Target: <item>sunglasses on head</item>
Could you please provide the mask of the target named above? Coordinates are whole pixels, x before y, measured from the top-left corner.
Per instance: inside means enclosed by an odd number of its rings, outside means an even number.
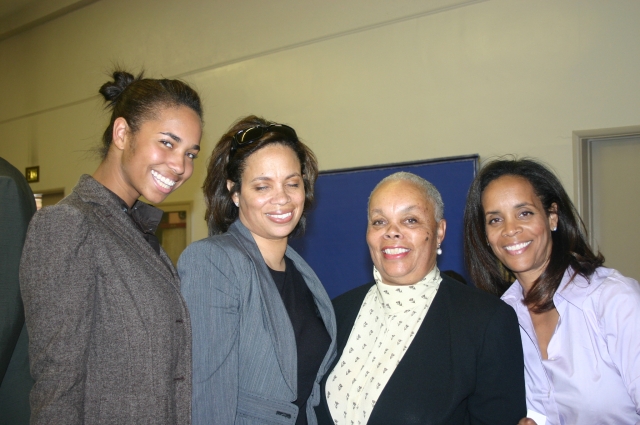
[[[296,142],[298,141],[297,134],[293,128],[283,124],[271,124],[267,126],[260,125],[248,128],[237,132],[233,137],[230,153],[231,158],[239,148],[253,143],[259,139],[265,134],[271,132],[276,132],[286,136],[286,138]]]

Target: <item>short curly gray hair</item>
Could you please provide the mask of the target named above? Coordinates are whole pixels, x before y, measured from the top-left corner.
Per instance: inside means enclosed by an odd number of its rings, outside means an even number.
[[[443,217],[444,211],[444,204],[440,193],[434,185],[418,175],[408,172],[401,171],[390,175],[381,180],[374,188],[369,197],[368,208],[372,196],[379,187],[385,183],[397,181],[406,181],[411,183],[424,192],[425,197],[430,200],[434,207],[434,214],[436,222],[440,222]]]

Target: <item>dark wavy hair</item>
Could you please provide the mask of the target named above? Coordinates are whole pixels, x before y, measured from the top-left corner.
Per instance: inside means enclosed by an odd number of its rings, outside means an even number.
[[[300,161],[305,193],[305,201],[301,218],[290,236],[298,236],[304,233],[307,212],[312,208],[314,201],[314,187],[318,172],[317,160],[312,150],[298,139],[293,139],[283,133],[272,131],[267,133],[252,143],[242,145],[230,156],[233,136],[239,131],[258,126],[266,127],[275,123],[256,116],[252,115],[240,119],[233,124],[216,145],[209,160],[206,176],[203,187],[204,196],[207,209],[205,215],[209,230],[209,235],[221,234],[227,231],[229,227],[238,217],[239,211],[232,199],[233,194],[240,192],[242,187],[242,175],[246,165],[247,158],[257,151],[271,144],[278,144],[286,146],[292,149]],[[227,187],[227,180],[234,182],[230,191]]]
[[[551,233],[552,248],[548,264],[524,298],[524,302],[531,311],[540,313],[554,309],[553,297],[560,284],[566,270],[571,266],[573,273],[572,280],[578,273],[588,279],[594,273],[595,269],[604,263],[604,257],[599,253],[594,253],[588,244],[584,224],[561,183],[552,171],[537,161],[526,159],[497,159],[486,164],[480,171],[473,182],[468,194],[464,215],[464,252],[466,266],[476,286],[499,296],[505,292],[514,280],[514,275],[500,263],[488,245],[487,241],[485,212],[482,203],[482,195],[486,187],[493,181],[505,175],[524,178],[530,183],[548,215],[552,210],[552,204],[556,203],[558,220],[557,230]]]
[[[116,68],[112,74],[113,80],[103,84],[99,90],[105,101],[106,107],[112,110],[110,122],[103,135],[100,153],[102,159],[106,158],[112,141],[114,121],[119,117],[124,118],[131,129],[135,134],[143,122],[156,117],[157,113],[164,108],[171,107],[186,106],[193,110],[198,116],[202,123],[203,113],[200,98],[196,91],[180,80],[143,78],[143,71],[137,76]]]

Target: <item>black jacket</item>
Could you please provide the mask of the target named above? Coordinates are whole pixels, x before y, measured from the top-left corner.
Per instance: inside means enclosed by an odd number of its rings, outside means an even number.
[[[444,275],[439,289],[417,334],[377,401],[367,425],[459,424],[514,425],[526,415],[523,356],[517,318],[513,309],[496,297],[460,283]],[[338,326],[338,354],[335,362],[340,358],[364,298],[373,282],[354,289],[333,300]],[[322,383],[323,401],[316,407],[319,425],[333,424],[326,401],[325,385],[328,373]]]

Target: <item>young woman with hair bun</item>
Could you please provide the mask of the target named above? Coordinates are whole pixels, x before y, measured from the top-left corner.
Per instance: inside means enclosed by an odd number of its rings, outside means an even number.
[[[189,424],[191,412],[191,331],[188,310],[181,295],[178,274],[154,234],[163,211],[137,200],[141,196],[154,203],[160,203],[191,176],[202,133],[202,109],[198,94],[184,82],[165,79],[150,79],[117,70],[99,90],[112,112],[109,124],[103,136],[102,161],[93,175],[83,175],[70,195],[54,206],[40,210],[31,222],[23,252],[20,281],[30,345],[31,372],[35,382],[30,398],[32,416],[31,423],[170,424]]]

